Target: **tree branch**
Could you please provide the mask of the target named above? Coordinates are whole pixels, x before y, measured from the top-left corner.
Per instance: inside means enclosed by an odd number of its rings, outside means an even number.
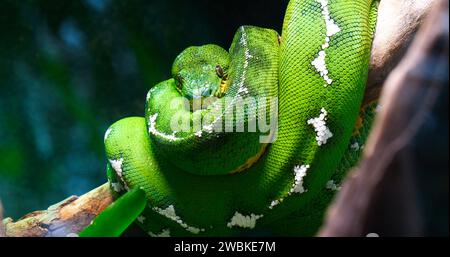
[[[5,229],[5,235],[18,237],[25,236],[43,237],[56,236],[74,236],[86,226],[90,224],[94,217],[98,215],[102,210],[112,203],[113,199],[110,190],[109,185],[106,183],[79,197],[73,196],[51,206],[46,210],[33,212],[26,215],[15,222],[10,218],[7,218],[3,221]]]
[[[421,169],[420,161],[411,158],[412,146],[416,135],[423,126],[448,82],[442,74],[448,74],[448,1],[437,1],[431,13],[417,35],[406,55],[398,66],[390,75],[384,86],[380,101],[381,109],[368,140],[364,151],[364,155],[359,166],[350,173],[334,203],[330,208],[320,236],[363,236],[373,232],[379,233],[383,236],[417,236],[424,235],[417,197],[418,184],[414,179],[420,172],[428,174],[424,177],[437,176],[428,169]]]

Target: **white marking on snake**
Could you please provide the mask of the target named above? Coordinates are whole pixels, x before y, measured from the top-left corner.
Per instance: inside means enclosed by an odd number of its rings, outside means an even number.
[[[333,191],[337,191],[341,189],[341,187],[336,184],[334,180],[329,180],[326,185],[326,188]]]
[[[175,209],[173,205],[171,205],[164,209],[157,207],[153,207],[153,210],[169,219],[173,220],[185,229],[190,232],[194,234],[199,234],[197,233],[202,232],[206,230],[202,228],[197,228],[189,225],[182,221],[182,219],[176,214]]]
[[[329,138],[330,138],[334,135],[332,133],[326,125],[327,115],[328,114],[325,108],[321,108],[321,113],[318,117],[310,119],[306,122],[310,125],[313,125],[316,132],[316,139],[319,146],[326,144]]]
[[[254,57],[254,56],[250,54],[250,50],[248,46],[248,43],[247,34],[244,27],[241,27],[242,35],[239,42],[244,48],[244,61],[242,73],[238,82],[239,88],[238,86],[237,94],[233,99],[229,105],[225,107],[225,109],[221,114],[217,116],[213,122],[205,127],[204,125],[203,129],[207,130],[208,133],[212,133],[214,124],[215,124],[223,119],[224,115],[231,109],[229,108],[234,108],[234,106],[239,96],[241,96],[244,94],[248,94],[248,90],[245,86],[246,76],[246,72],[249,64],[249,60]]]
[[[378,104],[376,107],[375,112],[379,113],[382,109],[382,105]]]
[[[106,132],[105,133],[104,137],[104,141],[105,143],[112,130],[111,128],[108,128]]]
[[[146,218],[142,215],[141,215],[137,217],[137,220],[139,223],[143,223],[144,222]]]
[[[229,223],[227,223],[227,226],[230,228],[235,226],[239,226],[239,227],[252,229],[255,227],[256,223],[257,220],[263,217],[263,215],[257,215],[253,214],[247,215],[246,216],[236,211],[234,215]]]
[[[155,91],[156,87],[152,87],[148,92],[146,96],[146,101],[148,102],[150,100],[151,96],[151,94]]]
[[[150,231],[147,233],[152,237],[170,237],[170,231],[167,227],[167,229],[163,229],[160,233],[153,233]]]
[[[149,127],[148,129],[149,133],[153,134],[153,135],[161,137],[170,141],[175,141],[180,139],[175,136],[176,131],[173,131],[173,134],[169,135],[161,132],[156,129],[156,120],[158,116],[158,112],[154,114],[149,116],[148,127]]]
[[[248,88],[244,87],[241,87],[240,89],[239,87],[238,94],[243,95],[249,94],[248,93]]]
[[[322,15],[324,16],[326,27],[326,32],[325,43],[321,46],[322,50],[319,52],[317,57],[311,63],[316,69],[319,73],[321,77],[325,80],[326,84],[323,86],[331,85],[333,81],[328,75],[329,72],[326,65],[326,59],[325,61],[326,56],[325,49],[327,49],[332,36],[341,31],[340,29],[333,19],[330,16],[328,5],[328,0],[315,0],[321,4]]]
[[[240,80],[239,85],[238,94],[245,93],[247,93],[243,91],[249,91],[243,89],[246,78],[246,73],[249,63],[249,59],[253,57],[250,53],[250,52],[247,41],[247,35],[245,31],[244,27],[241,27],[242,32],[242,36],[240,42],[243,47],[244,47],[245,55],[243,69]]]
[[[310,168],[310,165],[300,165],[302,166],[296,165],[294,168],[294,172],[295,176],[294,178],[294,182],[290,191],[289,194],[290,195],[294,193],[303,193],[308,191],[303,187],[303,179],[306,175],[307,170]]]

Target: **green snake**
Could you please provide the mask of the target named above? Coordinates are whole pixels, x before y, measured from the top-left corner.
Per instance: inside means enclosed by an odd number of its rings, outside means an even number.
[[[108,160],[107,171],[112,191],[118,196],[137,186],[145,191],[147,206],[136,222],[151,236],[169,236],[294,235],[313,235],[320,226],[324,211],[337,188],[340,180],[357,161],[374,113],[373,105],[362,106],[377,12],[378,0],[291,0],[287,8],[281,36],[274,30],[244,25],[238,29],[228,51],[216,45],[188,47],[174,61],[171,78],[152,87],[147,96],[145,117],[129,117],[114,123],[105,133],[105,147]]]

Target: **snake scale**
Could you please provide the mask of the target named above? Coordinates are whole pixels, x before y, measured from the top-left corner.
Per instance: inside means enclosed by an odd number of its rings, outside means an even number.
[[[362,106],[378,3],[370,0],[291,0],[287,7],[281,36],[274,30],[244,25],[238,29],[228,51],[216,45],[188,47],[174,61],[171,78],[152,87],[147,96],[145,117],[127,117],[113,124],[105,133],[105,147],[108,160],[107,172],[111,187],[117,197],[131,188],[139,187],[145,191],[148,204],[136,222],[151,236],[186,236],[293,235],[302,236],[313,235],[320,225],[326,207],[339,187],[340,180],[351,167],[356,164],[375,112],[374,104]],[[277,125],[267,129],[264,124]],[[257,119],[258,128],[253,130]]]

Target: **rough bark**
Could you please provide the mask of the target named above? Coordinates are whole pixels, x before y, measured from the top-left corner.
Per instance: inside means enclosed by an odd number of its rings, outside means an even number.
[[[379,6],[378,19],[372,52],[372,56],[369,69],[369,76],[366,94],[365,103],[378,98],[383,83],[390,72],[400,60],[413,37],[415,32],[428,12],[431,4],[434,0],[383,0]],[[4,219],[4,236],[70,236],[75,235],[91,222],[93,218],[112,202],[112,197],[109,186],[105,184],[79,197],[72,196],[42,211],[36,211],[26,215],[15,222],[10,218]],[[322,235],[335,235],[330,228],[334,226],[330,225],[323,230]],[[340,209],[335,206],[328,220],[328,224],[333,224],[336,209]],[[346,195],[348,190],[347,182],[341,195]],[[372,139],[370,144],[379,145]],[[0,237],[2,234],[2,229],[0,225]],[[371,146],[367,149],[371,149],[375,146]],[[351,176],[350,181],[355,180]],[[388,101],[395,101],[395,98]]]
[[[381,110],[378,116],[365,148],[364,155],[359,166],[350,173],[334,203],[330,208],[320,236],[363,236],[373,232],[380,234],[378,230],[383,231],[380,236],[421,236],[426,234],[423,230],[423,224],[418,205],[419,201],[417,192],[420,183],[417,179],[418,172],[427,177],[432,177],[436,175],[432,167],[421,167],[420,161],[411,156],[417,144],[414,139],[427,120],[439,97],[443,96],[448,80],[448,1],[441,0],[436,3],[426,21],[419,31],[413,43],[399,65],[392,71],[384,85],[380,100]],[[438,120],[434,122],[446,122]]]

